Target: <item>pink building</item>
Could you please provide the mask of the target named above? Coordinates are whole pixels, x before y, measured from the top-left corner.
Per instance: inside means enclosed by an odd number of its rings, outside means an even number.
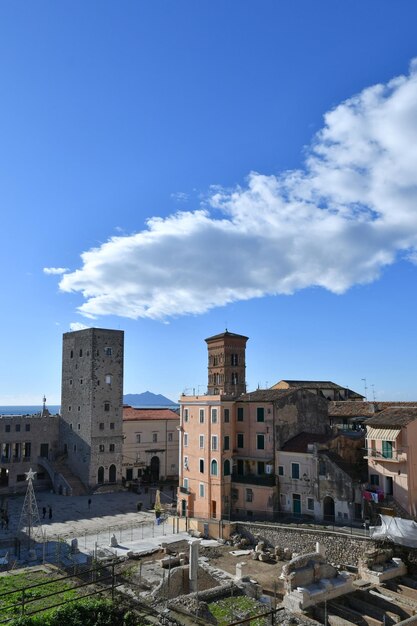
[[[365,422],[366,426],[366,442],[370,488],[378,489],[382,491],[387,501],[393,500],[411,516],[417,516],[417,473],[416,469],[417,457],[417,402],[416,405],[390,406]]]

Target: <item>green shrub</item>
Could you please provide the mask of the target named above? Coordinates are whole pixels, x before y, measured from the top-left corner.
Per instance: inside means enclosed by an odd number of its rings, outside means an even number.
[[[126,612],[122,609],[110,601],[101,599],[103,600],[82,600],[69,603],[49,612],[47,616],[41,614],[34,616],[23,617],[17,618],[9,622],[9,626],[137,626],[137,619],[131,611]]]

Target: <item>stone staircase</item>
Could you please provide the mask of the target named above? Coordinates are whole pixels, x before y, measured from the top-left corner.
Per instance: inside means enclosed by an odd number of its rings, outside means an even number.
[[[411,515],[391,496],[386,496],[384,502],[379,503],[377,507],[377,513],[382,514],[389,515],[406,519],[413,519]]]
[[[44,468],[48,473],[51,479],[55,493],[58,493],[64,495],[85,495],[89,492],[79,478],[75,476],[65,462],[65,455],[52,461],[44,457],[38,457],[38,464]]]
[[[86,495],[88,494],[88,490],[78,477],[73,474],[69,467],[65,464],[64,460],[60,459],[52,464],[55,471],[63,476],[65,480],[69,485],[71,489],[71,494],[68,494],[73,496]]]

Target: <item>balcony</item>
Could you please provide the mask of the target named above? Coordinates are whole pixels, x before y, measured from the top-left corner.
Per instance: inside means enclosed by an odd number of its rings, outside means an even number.
[[[367,448],[369,449],[365,449],[365,454],[364,458],[372,459],[376,459],[381,462],[407,462],[407,451],[404,449],[398,449],[390,451],[384,451],[378,450],[371,448],[372,449]]]
[[[242,475],[233,473],[231,478],[233,483],[238,483],[243,484],[263,486],[271,486],[271,487],[276,485],[276,476],[272,474],[258,475],[250,474]]]
[[[191,493],[189,489],[190,488],[180,486],[179,489],[180,493],[184,494],[185,495],[190,495]]]

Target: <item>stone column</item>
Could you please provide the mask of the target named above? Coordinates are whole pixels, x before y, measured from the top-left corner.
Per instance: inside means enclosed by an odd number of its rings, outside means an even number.
[[[188,542],[190,547],[189,558],[189,586],[190,592],[198,592],[198,565],[199,547],[201,540],[199,539],[193,539]]]

